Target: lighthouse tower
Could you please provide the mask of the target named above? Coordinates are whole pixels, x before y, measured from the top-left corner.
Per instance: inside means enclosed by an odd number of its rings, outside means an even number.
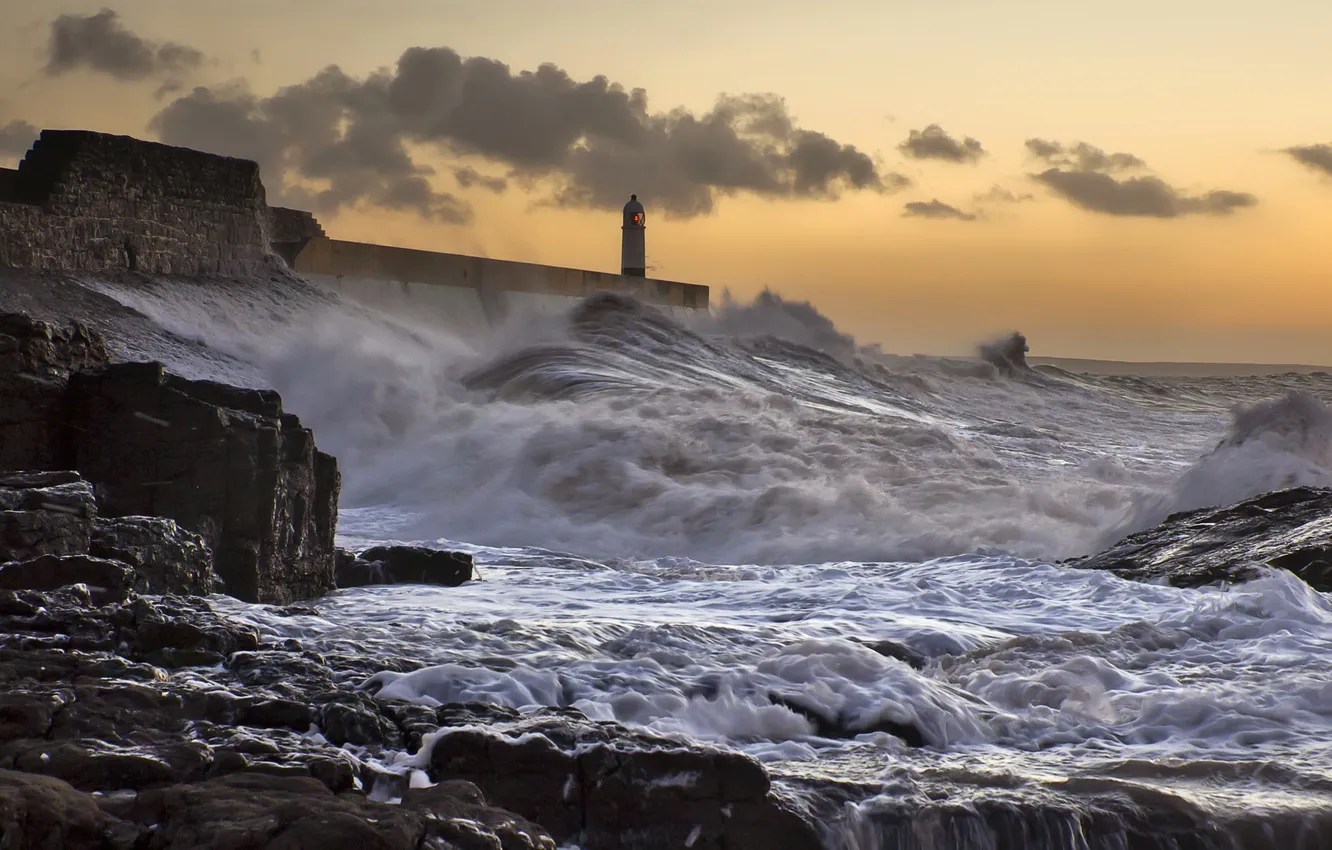
[[[645,277],[646,264],[645,233],[645,209],[634,194],[623,209],[622,244],[622,275],[629,276]]]

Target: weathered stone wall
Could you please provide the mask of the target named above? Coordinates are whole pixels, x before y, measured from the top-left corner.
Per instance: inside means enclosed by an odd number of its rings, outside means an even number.
[[[268,244],[268,208],[256,163],[118,136],[81,131],[46,131],[24,159],[17,173],[0,179],[0,222],[0,266],[63,271],[126,270],[160,274],[221,275],[258,273],[274,262]]]
[[[325,231],[311,212],[273,206],[269,211],[269,238],[271,248],[291,266],[295,265],[295,259],[312,239],[326,237]]]

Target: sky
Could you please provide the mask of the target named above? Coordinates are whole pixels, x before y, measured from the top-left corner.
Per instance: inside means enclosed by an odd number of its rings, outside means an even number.
[[[13,166],[40,128],[79,128],[129,134],[258,160],[272,203],[312,209],[332,237],[600,270],[619,270],[619,209],[633,191],[647,206],[649,275],[707,285],[745,301],[765,288],[814,305],[860,341],[900,353],[959,354],[1000,333],[1023,331],[1035,355],[1113,359],[1332,364],[1332,64],[1326,53],[1332,2],[1292,0],[1261,6],[1248,0],[1121,0],[1112,6],[1045,0],[729,0],[614,3],[588,0],[118,0],[112,3],[0,1],[0,165]]]

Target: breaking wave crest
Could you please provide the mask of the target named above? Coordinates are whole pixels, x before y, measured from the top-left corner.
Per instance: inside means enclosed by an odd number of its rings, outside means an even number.
[[[1088,553],[1113,532],[1136,529],[1176,510],[1238,499],[1273,487],[1327,481],[1327,410],[1308,392],[1247,409],[1218,444],[1227,412],[1221,397],[1177,409],[1139,400],[1160,398],[1147,388],[1042,375],[1025,368],[1026,339],[1018,333],[984,348],[989,356],[977,360],[888,356],[857,344],[811,305],[766,292],[747,305],[728,299],[714,315],[684,323],[620,295],[590,296],[561,316],[532,319],[494,330],[483,342],[359,304],[300,298],[277,310],[270,292],[259,310],[244,289],[192,293],[187,283],[99,288],[173,333],[253,365],[259,379],[279,390],[344,468],[344,533],[550,548],[602,557],[682,556],[713,563],[788,563],[908,560],[973,553],[1052,558]],[[392,528],[361,526],[363,516],[397,516]]]

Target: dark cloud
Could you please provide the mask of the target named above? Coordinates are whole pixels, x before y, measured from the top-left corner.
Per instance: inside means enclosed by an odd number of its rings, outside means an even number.
[[[1145,167],[1145,162],[1132,154],[1124,153],[1106,154],[1103,150],[1082,141],[1068,148],[1059,143],[1033,138],[1025,141],[1025,146],[1031,155],[1053,166],[1081,171],[1119,171]]]
[[[470,205],[450,194],[434,190],[429,180],[434,170],[413,161],[390,113],[372,98],[366,98],[362,84],[331,67],[303,84],[283,89],[265,99],[238,87],[215,90],[200,87],[171,103],[154,118],[151,126],[164,142],[258,161],[274,202],[330,214],[360,204],[413,212],[444,223],[465,223],[471,219]],[[356,107],[358,119],[344,124],[349,108]]]
[[[464,189],[475,186],[497,193],[505,191],[509,182],[503,178],[483,175],[474,168],[469,166],[453,168],[453,175],[457,184]]]
[[[974,194],[974,199],[980,203],[1018,203],[1035,200],[1034,195],[1027,193],[1017,194],[999,185],[993,185],[987,192]]]
[[[53,76],[79,69],[101,72],[123,80],[133,81],[156,77],[175,77],[197,68],[204,60],[204,55],[194,48],[171,42],[157,43],[142,38],[124,27],[115,11],[104,9],[93,15],[62,14],[53,21],[50,28],[46,74]]]
[[[1305,146],[1295,146],[1287,148],[1283,151],[1300,163],[1312,169],[1332,176],[1332,144],[1314,144]]]
[[[926,202],[909,202],[904,205],[904,217],[916,217],[943,220],[973,221],[977,219],[976,215],[965,212],[951,205],[942,202],[936,199]]]
[[[1225,215],[1237,209],[1256,205],[1257,199],[1251,194],[1226,190],[1217,190],[1193,197],[1186,196],[1156,177],[1135,177],[1121,180],[1102,172],[1049,169],[1032,177],[1082,209],[1110,215],[1172,218],[1195,214]]]
[[[25,154],[39,135],[39,129],[26,121],[18,120],[12,120],[0,127],[0,155],[12,156]]]
[[[631,192],[669,215],[692,216],[710,213],[719,197],[744,191],[772,198],[835,198],[847,191],[895,192],[910,183],[904,175],[884,171],[868,154],[816,131],[799,127],[781,98],[771,95],[722,96],[711,110],[701,115],[682,109],[652,113],[643,89],[628,90],[602,76],[579,82],[552,64],[516,73],[494,59],[462,57],[446,48],[409,48],[394,67],[355,79],[334,66],[263,99],[243,89],[198,89],[168,105],[152,124],[164,141],[258,159],[287,199],[310,181],[336,184],[324,202],[340,206],[371,195],[354,191],[366,180],[373,190],[405,176],[429,176],[409,152],[423,145],[447,156],[477,157],[506,168],[509,181],[541,192],[548,204],[618,210]],[[454,173],[460,186],[502,190],[498,177],[475,181],[470,172]]]
[[[931,159],[957,163],[975,162],[986,154],[981,143],[976,139],[969,137],[959,140],[952,137],[938,124],[931,124],[923,130],[911,130],[908,138],[897,147],[905,156],[922,160]]]
[[[1237,209],[1255,206],[1258,199],[1251,194],[1229,190],[1214,190],[1190,197],[1156,176],[1116,177],[1119,172],[1146,168],[1146,162],[1129,153],[1109,153],[1083,142],[1070,146],[1033,137],[1025,143],[1032,156],[1054,166],[1029,176],[1079,208],[1097,213],[1119,216],[1174,218],[1190,215],[1228,215]]]

